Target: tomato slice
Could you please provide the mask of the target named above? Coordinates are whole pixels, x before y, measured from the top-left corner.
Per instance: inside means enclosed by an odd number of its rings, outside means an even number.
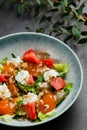
[[[56,78],[51,81],[51,85],[57,90],[63,89],[66,85],[66,83],[62,77],[57,77],[59,78]]]
[[[15,102],[11,101],[8,99],[3,99],[5,100],[0,100],[0,115],[9,114],[11,115],[15,113],[14,112],[16,111],[16,106]]]
[[[54,60],[52,59],[43,59],[42,61],[47,67],[52,68],[53,68]]]
[[[24,109],[26,113],[28,119],[32,120],[36,120],[36,106],[35,102],[30,102],[32,103],[29,103],[25,105],[24,104]]]
[[[56,100],[55,102],[54,94],[51,92],[47,92],[49,93],[45,93],[41,100],[40,104],[39,105],[39,111],[43,112],[41,113],[46,113],[52,111],[54,108],[55,110],[56,104]]]
[[[0,82],[7,82],[8,81],[8,77],[7,74],[0,74]]]
[[[29,76],[28,84],[33,85],[34,83],[34,79],[32,75]]]
[[[30,49],[26,51],[23,55],[23,60],[27,61],[28,62],[32,62],[38,64],[40,63],[40,61],[34,50]]]

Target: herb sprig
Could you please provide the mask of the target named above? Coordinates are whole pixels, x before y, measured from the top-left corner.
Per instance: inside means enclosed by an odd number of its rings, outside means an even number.
[[[12,8],[16,9],[17,14],[17,16],[25,16],[32,20],[33,18],[33,17],[38,20],[39,27],[34,29],[33,31],[44,33],[46,33],[50,35],[54,36],[64,41],[66,43],[73,40],[73,42],[80,44],[87,43],[87,29],[86,31],[87,25],[87,14],[85,10],[87,7],[87,0],[82,1],[80,0],[72,0],[74,1],[68,0],[6,0],[6,1],[4,0],[4,2],[2,2],[3,5],[7,3]],[[31,29],[30,25],[27,27],[25,27],[26,31],[32,31],[32,27]],[[61,36],[63,36],[62,39],[61,38]],[[44,25],[45,23],[45,27]],[[84,25],[84,29],[83,27]],[[16,5],[16,8],[15,7]]]

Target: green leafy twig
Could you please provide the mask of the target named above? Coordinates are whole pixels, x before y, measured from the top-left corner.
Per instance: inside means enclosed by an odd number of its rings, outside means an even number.
[[[28,16],[32,20],[32,17],[36,17],[35,18],[37,17],[39,25],[39,26],[40,27],[33,31],[44,33],[48,33],[49,35],[53,35],[59,39],[62,34],[64,37],[64,39],[61,39],[66,43],[72,39],[76,41],[80,44],[82,43],[86,43],[87,37],[87,30],[84,30],[86,28],[87,24],[87,14],[85,11],[84,13],[84,8],[86,8],[87,6],[87,1],[81,2],[81,0],[72,0],[74,1],[68,0],[44,0],[46,1],[40,0],[6,0],[8,1],[4,1],[4,2],[14,6],[15,4],[17,7],[17,11],[20,16]],[[32,28],[28,27],[26,27],[27,32],[28,31],[32,31]],[[44,27],[44,23],[48,25],[46,26],[49,28]],[[29,16],[33,16],[31,17]],[[83,28],[84,25],[84,29]]]

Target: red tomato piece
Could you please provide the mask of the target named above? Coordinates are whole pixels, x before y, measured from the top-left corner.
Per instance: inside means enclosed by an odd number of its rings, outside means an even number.
[[[63,89],[66,85],[66,83],[62,77],[57,77],[59,78],[56,78],[51,81],[51,85],[57,90]]]
[[[34,83],[34,79],[32,75],[29,76],[28,84],[33,85]]]
[[[35,102],[30,102],[32,103],[29,103],[25,105],[24,104],[24,109],[26,113],[28,119],[32,120],[36,120],[36,106]]]
[[[36,52],[32,49],[27,50],[24,54],[28,54],[32,52],[34,53]]]
[[[8,77],[7,74],[0,74],[0,82],[7,82],[8,81]]]
[[[23,60],[27,61],[28,62],[32,62],[38,64],[40,63],[40,61],[34,50],[30,49],[26,51],[23,55]]]
[[[52,59],[43,59],[42,61],[47,67],[52,68],[54,63],[54,60]]]

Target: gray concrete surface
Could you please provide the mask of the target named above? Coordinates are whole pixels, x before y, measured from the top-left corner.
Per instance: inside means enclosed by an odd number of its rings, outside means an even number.
[[[87,42],[86,44],[80,45],[76,45],[76,49],[71,46],[73,50],[74,50],[78,57],[82,65],[83,71],[83,86],[81,91],[77,99],[73,105],[72,104],[71,108],[58,118],[52,121],[47,123],[40,126],[27,128],[20,128],[23,129],[29,130],[33,129],[38,130],[44,129],[43,130],[49,129],[54,130],[54,129],[59,130],[87,130]],[[17,14],[13,11],[10,11],[10,9],[2,8],[0,10],[0,37],[13,33],[18,32],[22,32],[26,31],[25,28],[26,26],[30,26],[30,24],[32,28],[35,28],[37,25],[35,20],[33,18],[33,22],[30,22],[32,21],[21,17],[17,18],[16,15]],[[8,127],[0,124],[0,129],[5,129],[9,128],[14,130],[15,129],[20,129],[18,128]]]

